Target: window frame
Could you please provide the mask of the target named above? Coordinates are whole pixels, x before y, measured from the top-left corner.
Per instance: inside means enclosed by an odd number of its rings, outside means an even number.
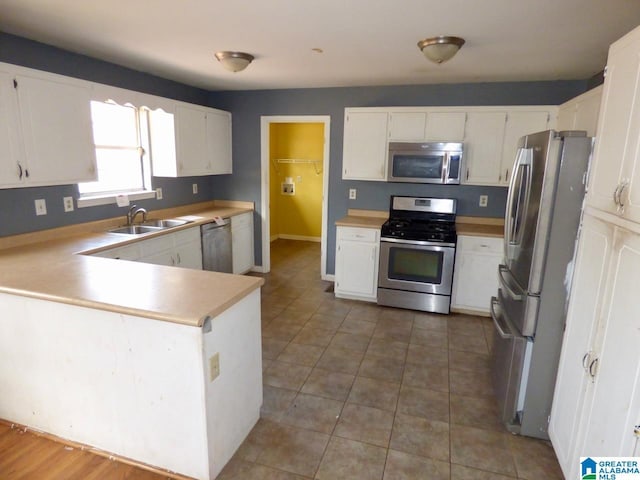
[[[118,203],[122,201],[125,205],[130,200],[136,200],[156,198],[156,191],[153,187],[152,182],[152,167],[150,155],[150,138],[148,109],[145,107],[138,107],[129,103],[123,105],[110,99],[106,101],[92,99],[90,102],[105,103],[129,107],[134,109],[136,117],[136,134],[138,141],[138,147],[133,147],[102,145],[98,145],[94,143],[94,149],[127,150],[139,149],[140,155],[140,165],[143,187],[142,189],[130,189],[80,193],[79,183],[75,185],[78,190],[78,197],[77,204],[78,208]]]

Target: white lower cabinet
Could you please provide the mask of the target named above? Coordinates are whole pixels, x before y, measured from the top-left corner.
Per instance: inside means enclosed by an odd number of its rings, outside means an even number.
[[[133,244],[114,248],[97,253],[93,256],[134,261],[159,265],[173,266],[196,269],[202,269],[202,252],[199,226],[140,241]]]
[[[253,212],[248,212],[243,214],[231,217],[232,253],[232,272],[235,274],[244,274],[251,270],[254,266]]]
[[[578,253],[549,427],[550,437],[566,478],[577,478],[580,456],[640,456],[635,427],[640,424],[640,358],[638,347],[640,343],[640,307],[634,286],[640,284],[640,235],[593,217],[586,215],[582,227]]]
[[[379,256],[379,229],[337,226],[337,233],[335,273],[335,296],[341,298],[348,298],[375,302],[377,298],[378,268]]]
[[[489,310],[491,297],[496,295],[498,288],[498,267],[502,259],[503,247],[503,238],[468,236],[458,235],[451,307],[454,310],[476,313],[488,314]]]

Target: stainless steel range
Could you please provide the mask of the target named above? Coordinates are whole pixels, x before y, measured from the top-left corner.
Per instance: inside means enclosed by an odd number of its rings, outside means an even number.
[[[455,218],[456,208],[456,200],[450,199],[392,196],[391,200],[389,220],[382,226],[381,235],[380,258],[377,304],[438,313],[449,313],[456,242]]]

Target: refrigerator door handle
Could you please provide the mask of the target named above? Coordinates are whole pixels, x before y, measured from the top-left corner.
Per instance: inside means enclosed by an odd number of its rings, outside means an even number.
[[[504,265],[499,265],[498,271],[500,284],[508,294],[514,301],[522,301],[524,293],[520,289],[520,292],[516,292],[513,287],[514,287],[513,283],[508,276],[510,275],[508,267]]]
[[[517,152],[513,173],[511,178],[507,201],[506,216],[505,253],[506,260],[512,260],[516,259],[523,236],[523,228],[527,213],[532,180],[531,169],[533,158],[533,149],[520,147]]]
[[[500,304],[496,297],[492,297],[490,307],[490,314],[496,330],[502,339],[507,339],[512,338],[515,336],[508,332],[508,327],[504,321],[502,317],[496,310],[496,306]]]

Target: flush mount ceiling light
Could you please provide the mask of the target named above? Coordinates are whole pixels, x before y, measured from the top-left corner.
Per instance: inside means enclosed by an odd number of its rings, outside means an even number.
[[[463,45],[466,41],[462,38],[453,36],[438,36],[436,37],[428,38],[419,42],[417,44],[420,49],[426,58],[436,63],[440,64],[452,58]]]
[[[232,72],[238,72],[243,70],[253,61],[254,57],[248,53],[240,52],[224,51],[219,52],[215,52],[215,56],[224,68]]]

